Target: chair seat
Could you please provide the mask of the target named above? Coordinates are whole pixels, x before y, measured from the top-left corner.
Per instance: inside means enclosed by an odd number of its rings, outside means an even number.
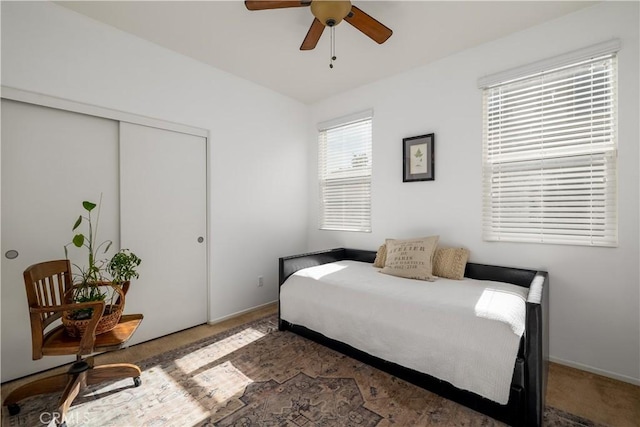
[[[122,316],[119,322],[113,330],[97,335],[95,341],[94,352],[100,352],[117,350],[123,347],[125,343],[129,340],[140,324],[143,318],[143,314],[128,314]],[[62,355],[77,354],[79,351],[79,339],[68,336],[63,325],[60,325],[49,332],[45,335],[42,348],[43,355]]]

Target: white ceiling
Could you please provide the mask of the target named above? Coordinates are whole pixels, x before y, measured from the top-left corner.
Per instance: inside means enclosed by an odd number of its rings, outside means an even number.
[[[393,30],[393,36],[380,46],[344,21],[336,27],[336,60],[333,69],[329,69],[330,45],[330,32],[326,29],[314,51],[299,51],[300,46],[313,19],[309,7],[255,11],[248,11],[242,1],[63,1],[56,3],[164,47],[261,85],[307,104],[313,103],[335,94],[427,63],[561,16],[596,3],[580,1],[363,1],[354,0],[355,5]]]

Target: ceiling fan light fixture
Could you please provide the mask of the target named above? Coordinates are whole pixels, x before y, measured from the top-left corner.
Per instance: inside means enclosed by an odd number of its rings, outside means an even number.
[[[347,0],[339,1],[318,0],[314,0],[311,4],[310,8],[313,15],[325,26],[332,27],[340,23],[350,12],[352,7],[351,2]]]

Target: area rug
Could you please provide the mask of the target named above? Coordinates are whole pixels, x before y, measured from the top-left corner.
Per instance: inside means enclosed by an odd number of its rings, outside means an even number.
[[[505,425],[492,419],[292,333],[277,331],[277,317],[270,316],[146,360],[138,364],[143,370],[141,387],[134,387],[130,379],[90,388],[84,395],[76,399],[68,414],[67,426],[99,427],[215,427],[283,426],[287,427],[494,426]],[[58,396],[53,394],[24,400],[21,404],[21,413],[10,418],[3,410],[3,426],[42,426],[50,424],[53,418]],[[588,421],[552,408],[546,408],[544,425],[556,427],[597,426]]]

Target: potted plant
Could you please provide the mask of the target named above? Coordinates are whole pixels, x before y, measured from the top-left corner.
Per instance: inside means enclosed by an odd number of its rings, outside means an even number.
[[[140,258],[127,249],[119,250],[110,260],[98,258],[111,248],[112,240],[106,240],[97,244],[97,235],[101,202],[101,198],[98,204],[88,201],[83,201],[82,205],[87,214],[78,217],[71,229],[75,232],[84,222],[87,226],[86,233],[76,233],[71,242],[64,246],[65,255],[68,259],[68,246],[72,245],[78,248],[86,248],[88,257],[86,266],[73,265],[79,271],[74,276],[74,286],[67,298],[73,302],[84,302],[105,300],[109,297],[109,303],[105,305],[105,309],[96,329],[96,334],[107,332],[115,327],[120,319],[124,307],[125,295],[130,283],[130,279],[139,277],[136,268],[141,262]],[[62,320],[68,333],[72,336],[82,335],[88,324],[92,314],[92,309],[81,309],[63,313]],[[92,219],[92,212],[97,206],[97,214],[95,224]]]
[[[126,294],[130,284],[130,280],[134,278],[139,278],[139,274],[136,269],[141,264],[141,259],[134,253],[127,249],[122,249],[114,255],[107,264],[107,270],[111,277],[111,283],[122,288],[125,294]]]

